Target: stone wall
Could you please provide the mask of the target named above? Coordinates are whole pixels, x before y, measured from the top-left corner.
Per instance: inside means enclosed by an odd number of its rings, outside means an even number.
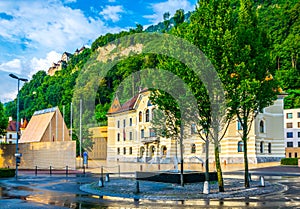
[[[19,152],[22,153],[21,161],[19,169],[34,169],[36,165],[40,169],[49,169],[50,165],[54,169],[65,169],[66,165],[71,169],[75,169],[76,157],[76,145],[75,141],[58,141],[54,142],[44,142],[22,143],[19,144]],[[0,167],[15,167],[15,158],[14,154],[16,150],[16,144],[2,144],[0,147]]]

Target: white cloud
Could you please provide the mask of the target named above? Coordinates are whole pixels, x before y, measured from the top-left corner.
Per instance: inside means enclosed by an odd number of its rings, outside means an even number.
[[[5,63],[0,64],[0,71],[12,73],[19,74],[21,73],[22,67],[21,60],[19,59],[14,59]]]
[[[11,101],[15,99],[17,95],[17,90],[13,90],[15,91],[5,92],[1,92],[1,95],[0,102],[5,103]]]
[[[121,17],[120,13],[125,13],[125,11],[124,11],[122,6],[120,5],[114,6],[106,5],[105,8],[98,14],[102,15],[105,20],[110,20],[114,22],[115,22],[119,21]]]
[[[54,61],[56,64],[61,58],[61,54],[54,51],[52,51],[47,54],[46,58],[39,58],[41,59],[34,57],[30,62],[30,66],[32,70],[28,76],[30,77],[38,71],[41,70],[47,71]]]
[[[38,49],[46,47],[50,50],[54,48],[58,51],[64,51],[70,49],[70,47],[74,47],[74,49],[86,43],[87,39],[92,40],[96,39],[100,35],[112,30],[100,19],[90,17],[86,17],[82,11],[77,9],[72,9],[69,7],[65,6],[60,2],[55,0],[53,1],[31,1],[29,5],[27,1],[16,1],[14,4],[5,2],[0,3],[0,12],[4,12],[13,17],[11,20],[0,19],[0,35],[11,42],[21,42],[28,47],[32,47],[34,46]],[[112,28],[113,32],[116,28]]]
[[[87,16],[80,9],[73,9],[67,6],[63,5],[61,1],[56,0],[46,1],[40,1],[36,0],[29,3],[26,1],[0,1],[0,13],[4,12],[13,18],[7,19],[0,19],[0,36],[5,42],[0,42],[2,44],[8,43],[15,44],[23,47],[22,58],[19,60],[15,60],[8,63],[12,67],[8,69],[7,64],[2,64],[0,70],[5,71],[9,70],[20,74],[33,75],[37,70],[44,69],[48,62],[47,69],[51,65],[49,56],[54,54],[48,54],[45,59],[45,55],[50,51],[60,52],[60,56],[65,51],[72,53],[78,48],[94,40],[99,36],[108,32],[114,33],[120,31],[120,27],[110,27],[99,18],[95,17]],[[66,0],[69,2],[74,0]]]
[[[64,0],[64,3],[73,3],[77,2],[77,0]]]
[[[153,10],[154,14],[142,16],[147,19],[148,19],[154,24],[163,21],[163,15],[165,12],[169,12],[171,17],[175,14],[176,10],[181,9],[183,9],[185,12],[194,10],[195,9],[195,5],[193,5],[187,0],[168,0],[164,2],[150,4],[150,8]]]

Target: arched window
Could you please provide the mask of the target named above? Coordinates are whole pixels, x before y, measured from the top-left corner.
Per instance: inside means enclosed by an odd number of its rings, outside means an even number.
[[[154,157],[155,152],[155,148],[156,147],[152,146],[150,148],[150,156],[153,157]]]
[[[150,118],[148,117],[150,117],[149,113],[150,115],[149,110],[148,108],[145,113],[146,121],[147,122],[151,121],[150,120]]]
[[[243,141],[239,141],[238,144],[238,152],[244,152],[244,146]]]
[[[144,138],[145,136],[145,134],[144,129],[141,129],[141,138]]]
[[[140,147],[140,157],[143,157],[145,150],[145,148],[144,147]]]
[[[260,133],[264,133],[265,131],[264,122],[265,121],[261,120],[259,126]]]
[[[264,151],[264,142],[262,142],[264,141],[260,142],[260,153],[263,153]]]
[[[165,157],[166,157],[167,153],[167,147],[166,146],[162,146],[162,156]]]
[[[197,145],[193,144],[191,146],[191,153],[196,153],[196,146]]]
[[[129,154],[132,155],[132,147],[130,147],[129,150]]]
[[[142,122],[142,112],[140,110],[139,115],[139,122]]]
[[[126,155],[126,147],[124,147],[123,150],[123,154]]]
[[[268,143],[268,153],[271,153],[271,143]]]

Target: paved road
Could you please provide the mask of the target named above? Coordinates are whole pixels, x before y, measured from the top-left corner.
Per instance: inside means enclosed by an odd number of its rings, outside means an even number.
[[[13,208],[76,208],[84,209],[85,208],[200,208],[276,208],[300,208],[300,177],[292,176],[285,177],[272,175],[272,177],[266,177],[266,180],[273,182],[280,182],[288,188],[287,190],[277,194],[257,197],[219,200],[200,200],[178,201],[152,201],[142,200],[138,202],[130,199],[113,198],[105,197],[102,199],[97,196],[93,196],[85,193],[79,190],[79,186],[86,183],[97,181],[98,176],[86,176],[78,177],[74,176],[65,177],[60,175],[50,176],[49,175],[39,176],[24,175],[20,177],[18,181],[12,179],[0,180],[0,209]],[[270,170],[256,170],[259,175],[264,174],[270,174]],[[242,177],[242,174],[238,172],[234,174]],[[277,170],[272,168],[273,175]],[[252,178],[258,178],[254,173]],[[291,171],[285,171],[287,175]]]

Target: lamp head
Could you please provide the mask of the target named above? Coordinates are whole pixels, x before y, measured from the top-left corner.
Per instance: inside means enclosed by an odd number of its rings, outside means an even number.
[[[12,74],[9,74],[9,76],[15,79],[19,79],[16,75]]]
[[[18,79],[24,82],[27,82],[29,80],[24,78],[20,78]]]
[[[24,78],[19,78],[19,77],[13,74],[9,74],[9,76],[15,79],[21,80],[21,81],[26,82],[29,80]]]

